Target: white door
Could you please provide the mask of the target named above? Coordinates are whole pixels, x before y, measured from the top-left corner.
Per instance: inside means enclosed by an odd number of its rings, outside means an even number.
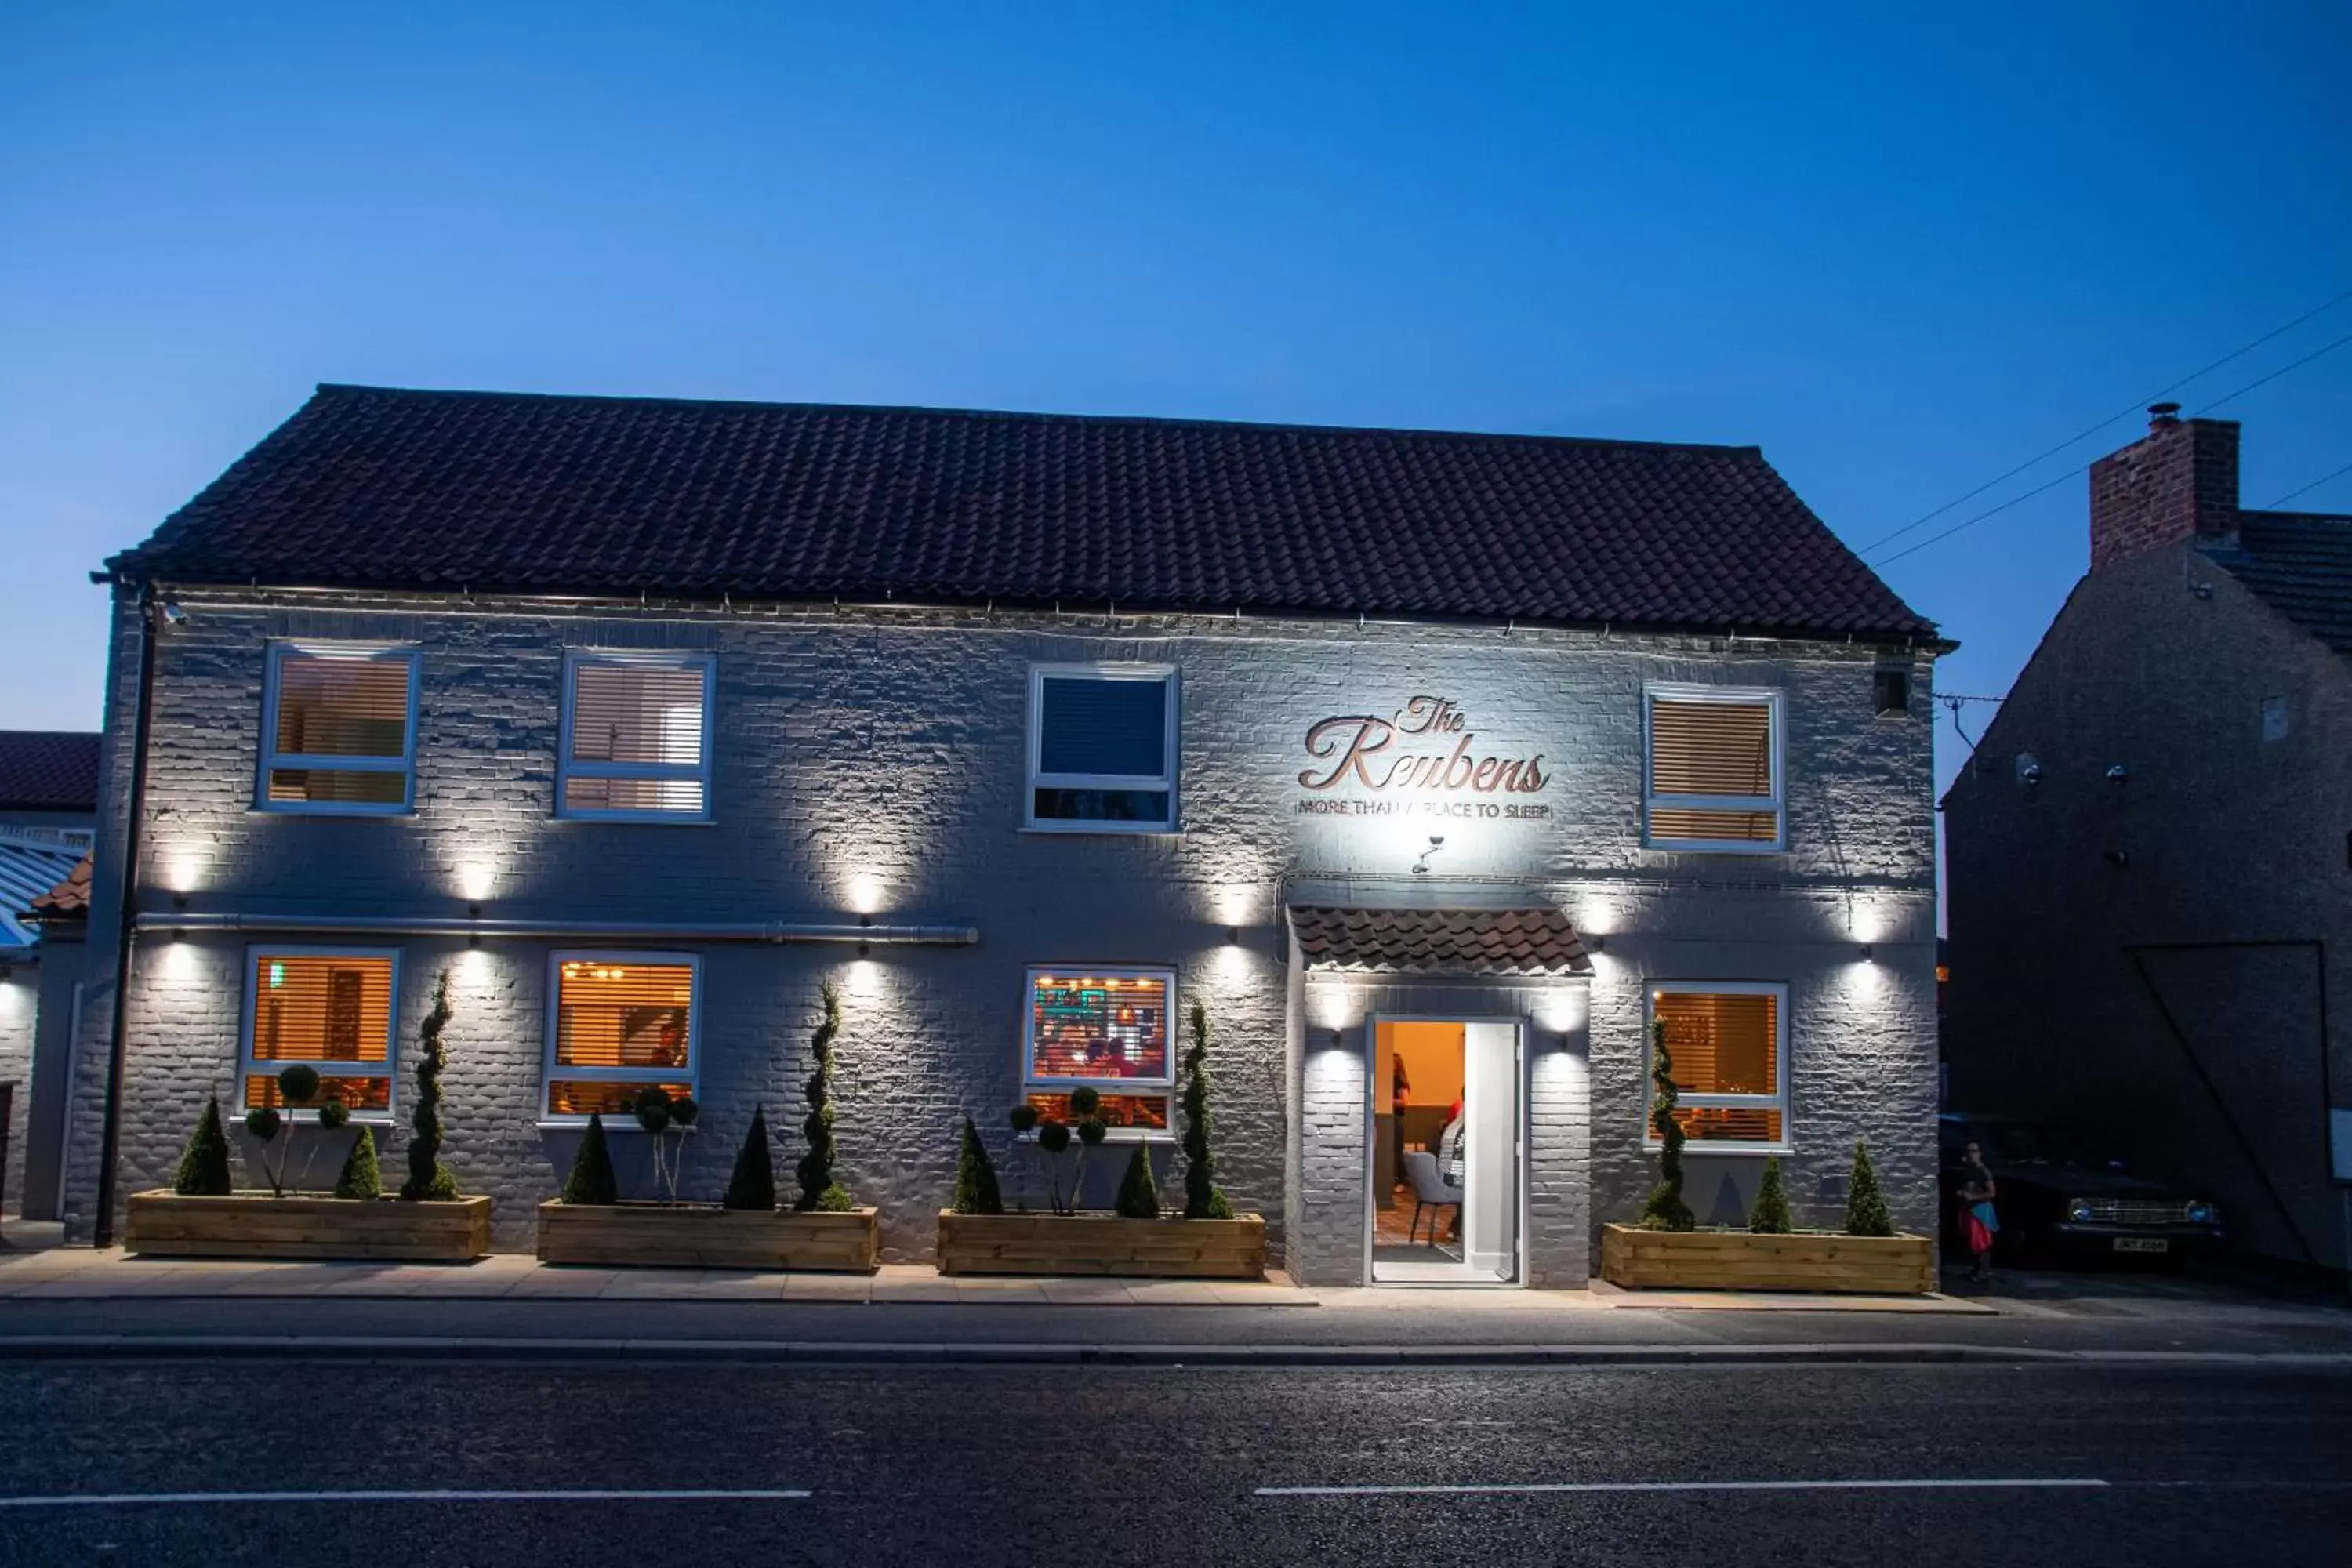
[[[1464,1224],[1466,1262],[1472,1270],[1506,1280],[1515,1278],[1518,1252],[1519,1172],[1518,1028],[1511,1023],[1470,1023],[1465,1026],[1465,1182]]]

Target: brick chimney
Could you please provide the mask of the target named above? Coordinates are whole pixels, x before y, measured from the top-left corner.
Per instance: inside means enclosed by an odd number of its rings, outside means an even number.
[[[2091,567],[2095,570],[2189,538],[2218,540],[2235,533],[2238,527],[2240,424],[2236,421],[2179,417],[2179,404],[2152,405],[2148,432],[2142,439],[2095,463],[2091,470]]]

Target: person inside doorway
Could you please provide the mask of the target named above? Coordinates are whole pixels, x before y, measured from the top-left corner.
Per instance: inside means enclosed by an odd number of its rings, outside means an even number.
[[[1392,1149],[1393,1191],[1401,1193],[1408,1189],[1404,1177],[1405,1124],[1410,1100],[1410,1079],[1402,1053],[1392,1051],[1392,1096],[1391,1135]]]

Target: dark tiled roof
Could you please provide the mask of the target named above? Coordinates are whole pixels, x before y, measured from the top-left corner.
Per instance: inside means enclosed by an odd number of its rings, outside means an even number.
[[[89,910],[93,858],[85,853],[64,879],[58,882],[31,903],[29,912],[38,919],[85,919]]]
[[[2242,510],[2235,542],[2206,552],[2270,606],[2342,655],[2352,658],[2352,517]]]
[[[1928,637],[1934,632],[1809,511],[1757,448],[922,409],[426,392],[328,386],[114,567],[166,581],[873,601],[1105,605],[1195,610],[1451,616],[1878,637]]]
[[[1501,909],[1380,909],[1292,906],[1289,915],[1308,967],[1326,970],[1464,974],[1554,975],[1591,972],[1580,938],[1565,914],[1555,907]]]
[[[96,733],[0,731],[0,809],[95,812],[97,805],[100,737]]]

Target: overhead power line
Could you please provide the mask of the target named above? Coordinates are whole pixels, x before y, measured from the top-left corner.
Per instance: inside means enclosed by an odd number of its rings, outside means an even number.
[[[2352,462],[2283,495],[2271,502],[2265,510],[2275,510],[2285,503],[2347,474],[2352,474]]]
[[[1873,563],[1879,569],[1954,536],[1988,519],[2088,472],[2092,464],[2081,465],[1962,521]],[[2347,334],[2320,348],[2196,409],[2190,416],[2196,417],[2351,343],[2352,334]]]
[[[2347,289],[2159,390],[2137,400],[2070,437],[1858,550],[1864,556],[1911,532],[1956,508],[2097,434],[2109,426],[2273,341],[2352,298],[2352,289]]]

